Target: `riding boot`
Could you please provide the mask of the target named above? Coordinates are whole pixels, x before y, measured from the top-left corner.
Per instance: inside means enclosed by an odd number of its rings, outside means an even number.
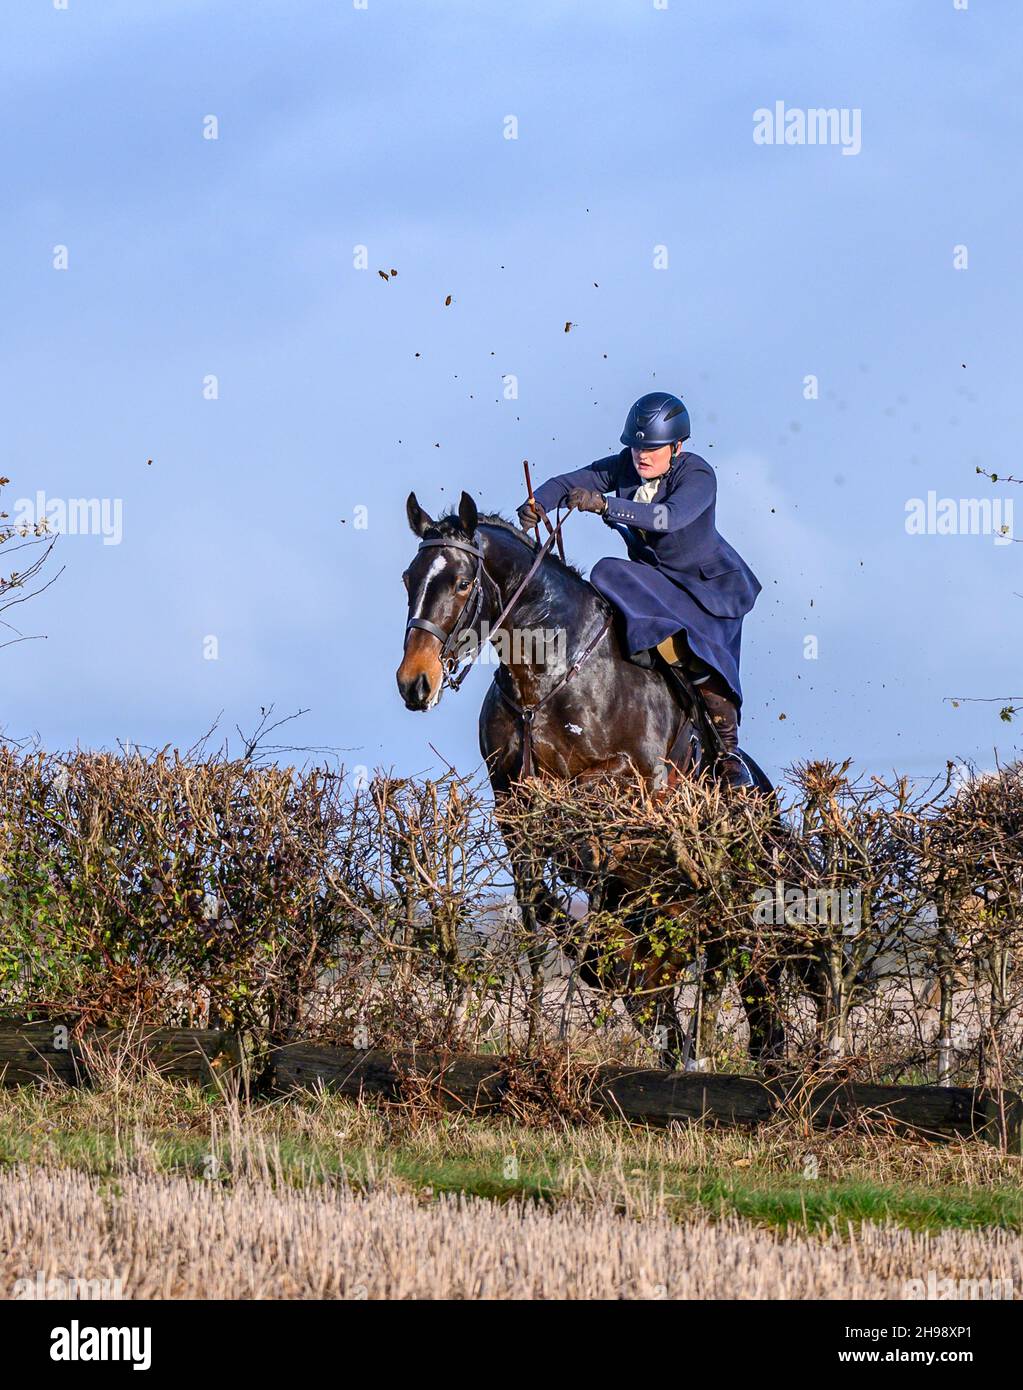
[[[755,788],[755,782],[738,752],[738,710],[730,695],[723,690],[724,682],[719,679],[710,678],[697,686],[721,743],[721,751],[714,764],[714,775],[724,782],[731,790]]]

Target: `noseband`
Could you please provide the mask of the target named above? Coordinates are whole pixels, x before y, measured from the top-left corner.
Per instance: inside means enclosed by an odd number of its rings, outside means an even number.
[[[456,691],[472,667],[470,662],[456,674],[459,661],[454,649],[463,633],[475,626],[484,602],[483,581],[484,575],[494,583],[485,569],[483,553],[478,546],[452,538],[440,537],[421,541],[419,551],[432,547],[460,549],[477,557],[471,588],[451,630],[446,633],[440,626],[425,618],[410,618],[406,628],[406,643],[410,629],[416,628],[426,631],[440,642],[444,685]]]

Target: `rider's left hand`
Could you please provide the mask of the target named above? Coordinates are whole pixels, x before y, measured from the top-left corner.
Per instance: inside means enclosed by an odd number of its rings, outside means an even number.
[[[602,493],[584,488],[573,488],[568,495],[568,502],[571,507],[577,510],[602,514],[606,511],[607,505],[606,499]]]
[[[528,500],[518,508],[517,513],[520,525],[524,529],[529,530],[538,526],[540,519],[539,511],[533,500]]]

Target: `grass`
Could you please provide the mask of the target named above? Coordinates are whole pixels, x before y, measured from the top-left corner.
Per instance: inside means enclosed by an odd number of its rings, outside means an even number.
[[[377,1107],[318,1092],[247,1105],[234,1096],[169,1082],[120,1063],[98,1068],[91,1090],[45,1086],[0,1091],[0,1299],[47,1279],[63,1297],[67,1279],[94,1281],[102,1297],[153,1298],[903,1298],[929,1276],[997,1281],[1011,1291],[1023,1288],[1023,1161],[980,1143],[929,1144],[862,1132],[812,1131],[791,1118],[751,1132],[690,1126],[646,1130],[606,1122],[578,1125],[470,1118],[417,1105]]]
[[[1023,1232],[1023,1162],[980,1143],[927,1144],[878,1135],[809,1131],[790,1121],[751,1132],[687,1126],[658,1131],[613,1124],[526,1126],[507,1119],[485,1120],[392,1107],[377,1108],[322,1094],[297,1094],[285,1100],[246,1106],[231,1098],[159,1080],[113,1076],[89,1091],[50,1087],[0,1091],[0,1166],[24,1165],[72,1170],[108,1179],[128,1172],[223,1180],[251,1178],[285,1188],[340,1186],[362,1193],[389,1190],[434,1200],[444,1194],[465,1194],[502,1202],[524,1200],[555,1208],[566,1203],[600,1205],[641,1219],[657,1213],[675,1222],[703,1214],[717,1221],[733,1215],[775,1230],[842,1231],[868,1223],[889,1223],[913,1231],[995,1228]]]
[[[936,1236],[865,1222],[855,1234],[775,1233],[732,1215],[715,1221],[698,1212],[682,1223],[657,1212],[636,1221],[605,1203],[550,1205],[407,1193],[387,1187],[357,1195],[338,1187],[272,1187],[243,1178],[231,1183],[201,1182],[163,1174],[128,1172],[115,1180],[64,1169],[0,1169],[0,1297],[32,1297],[42,1282],[45,1297],[66,1297],[72,1279],[76,1297],[126,1298],[505,1299],[854,1299],[915,1297],[929,1277],[975,1281],[981,1296],[1011,1298],[1023,1285],[1023,1238],[1009,1232],[947,1230]]]
[[[933,1232],[950,1229],[979,1229],[994,1227],[1019,1232],[1023,1229],[1023,1196],[1017,1187],[975,1191],[963,1187],[886,1185],[857,1179],[828,1184],[784,1181],[736,1184],[719,1178],[699,1186],[698,1200],[701,1207],[734,1213],[767,1227],[822,1230],[836,1224],[840,1229],[868,1222],[893,1224],[906,1229]]]

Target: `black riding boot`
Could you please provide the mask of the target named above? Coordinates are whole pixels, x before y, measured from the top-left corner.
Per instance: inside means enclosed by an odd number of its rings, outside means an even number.
[[[725,694],[713,678],[697,686],[722,745],[722,750],[715,763],[714,774],[731,789],[752,789],[756,784],[738,752],[738,711],[729,694]]]

